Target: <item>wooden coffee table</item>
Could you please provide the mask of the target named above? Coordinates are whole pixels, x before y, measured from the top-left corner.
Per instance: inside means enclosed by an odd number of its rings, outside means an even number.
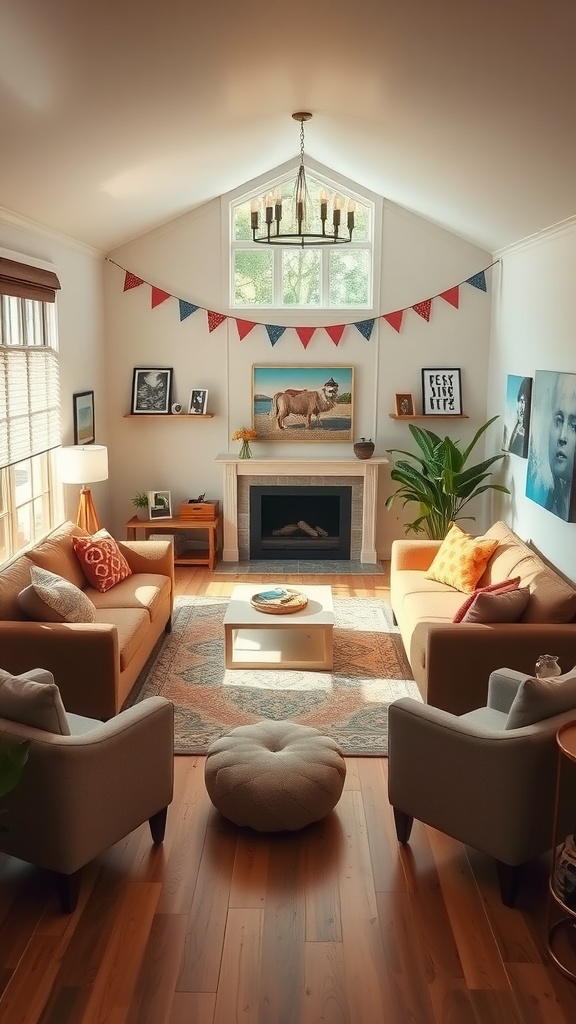
[[[294,613],[279,615],[262,612],[251,606],[250,598],[258,592],[273,588],[274,584],[239,584],[235,586],[224,618],[226,669],[271,668],[319,670],[330,670],[333,666],[333,638],[334,616],[331,586],[312,586],[296,584],[285,585],[307,595],[308,605]]]

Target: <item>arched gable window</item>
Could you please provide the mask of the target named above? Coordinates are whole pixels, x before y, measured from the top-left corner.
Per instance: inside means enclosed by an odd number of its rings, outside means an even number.
[[[293,169],[242,194],[236,193],[229,205],[230,217],[230,308],[255,309],[261,308],[327,310],[368,310],[373,306],[374,271],[375,203],[360,191],[307,168],[307,181],[309,196],[309,231],[321,233],[320,194],[323,189],[328,195],[329,210],[335,196],[345,196],[355,201],[355,223],[352,241],[345,244],[312,246],[276,245],[259,244],[252,240],[251,219],[251,201],[269,191],[280,190],[283,210],[282,231],[291,230],[295,175]],[[341,234],[347,235],[345,214]]]

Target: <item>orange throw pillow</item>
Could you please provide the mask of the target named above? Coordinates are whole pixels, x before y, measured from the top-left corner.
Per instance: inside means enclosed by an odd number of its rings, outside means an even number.
[[[73,537],[72,541],[74,549],[87,580],[99,592],[104,593],[118,583],[132,574],[132,570],[119,548],[115,540],[107,534],[103,536],[98,534],[90,537]]]
[[[472,593],[499,541],[495,539],[476,538],[466,533],[453,523],[442,543],[427,573],[426,578],[445,584],[465,593]]]

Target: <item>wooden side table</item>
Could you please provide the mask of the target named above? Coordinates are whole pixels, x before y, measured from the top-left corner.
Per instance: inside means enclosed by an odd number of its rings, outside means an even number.
[[[219,528],[221,521],[221,516],[217,516],[214,520],[204,521],[192,521],[188,519],[175,518],[156,520],[139,520],[135,515],[125,525],[127,540],[137,539],[139,532],[144,534],[146,540],[151,533],[179,533],[201,530],[207,532],[207,548],[197,549],[189,548],[174,558],[174,564],[180,566],[205,565],[214,570],[219,543]]]

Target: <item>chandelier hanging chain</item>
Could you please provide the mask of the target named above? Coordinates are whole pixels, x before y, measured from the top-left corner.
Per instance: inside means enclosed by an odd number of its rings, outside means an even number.
[[[262,200],[255,198],[251,204],[251,229],[254,242],[272,245],[312,246],[340,244],[351,242],[355,216],[355,202],[348,200],[347,218],[348,238],[338,235],[341,222],[342,199],[338,196],[334,196],[332,214],[332,233],[325,231],[328,217],[328,201],[325,189],[321,189],[319,217],[321,224],[321,234],[307,230],[310,206],[304,159],[304,122],[312,118],[309,112],[297,112],[291,116],[300,122],[300,162],[295,182],[293,198],[294,207],[293,216],[295,231],[289,232],[281,232],[282,210],[282,196],[280,188],[266,194]],[[260,224],[260,212],[262,201],[264,206],[264,218],[265,234],[258,235]]]

